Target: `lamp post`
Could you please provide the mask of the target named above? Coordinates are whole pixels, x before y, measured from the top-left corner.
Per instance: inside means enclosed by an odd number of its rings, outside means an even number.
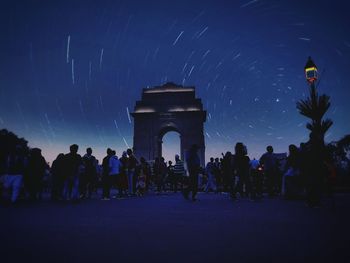
[[[309,84],[314,86],[316,81],[317,81],[318,77],[318,70],[316,65],[309,55],[308,60],[304,68],[306,80],[307,80]]]
[[[313,60],[309,57],[305,66],[304,69],[306,79],[310,88],[310,96],[304,100],[297,101],[297,108],[301,114],[311,119],[311,122],[307,124],[307,128],[316,136],[320,139],[323,144],[324,141],[324,136],[326,132],[331,126],[333,123],[330,119],[322,120],[323,117],[329,108],[330,106],[330,97],[324,94],[319,96],[316,90],[316,85],[318,78],[318,70],[316,65]]]

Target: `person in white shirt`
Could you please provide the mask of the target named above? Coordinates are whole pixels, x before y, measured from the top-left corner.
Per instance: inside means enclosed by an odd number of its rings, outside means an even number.
[[[118,177],[120,174],[122,167],[122,165],[120,161],[116,155],[116,153],[113,149],[111,157],[109,159],[109,169],[108,182],[107,195],[107,199],[109,199],[110,191],[111,187],[113,186],[117,186]],[[120,195],[120,192],[119,193]]]

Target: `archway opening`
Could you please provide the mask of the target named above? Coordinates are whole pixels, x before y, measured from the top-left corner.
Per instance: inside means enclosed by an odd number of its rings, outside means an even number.
[[[173,165],[175,162],[175,156],[176,154],[180,155],[180,151],[181,145],[180,147],[181,142],[180,139],[180,135],[178,132],[172,131],[168,131],[170,132],[165,133],[162,139],[162,155],[167,163],[169,160],[173,162]]]

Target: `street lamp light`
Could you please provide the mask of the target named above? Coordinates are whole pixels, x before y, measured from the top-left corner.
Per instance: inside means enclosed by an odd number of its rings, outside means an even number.
[[[307,80],[309,84],[314,84],[317,80],[318,76],[317,67],[315,63],[313,61],[310,56],[309,56],[308,60],[304,68],[305,72],[306,80]]]

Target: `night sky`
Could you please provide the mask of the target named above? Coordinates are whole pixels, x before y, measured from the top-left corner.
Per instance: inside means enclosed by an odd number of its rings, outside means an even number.
[[[103,156],[107,147],[115,148],[119,157],[123,149],[132,146],[133,128],[132,117],[128,115],[133,109],[136,100],[140,99],[143,88],[161,85],[170,81],[181,85],[196,86],[197,97],[201,98],[208,114],[205,126],[206,157],[219,156],[228,150],[232,151],[236,142],[241,141],[247,145],[249,157],[260,157],[268,144],[274,145],[275,152],[287,152],[288,145],[307,141],[308,131],[305,127],[307,119],[298,113],[295,106],[296,101],[308,95],[308,89],[304,76],[303,68],[309,55],[313,58],[319,69],[321,76],[319,91],[330,95],[332,104],[327,116],[334,120],[334,124],[326,135],[327,142],[339,139],[350,132],[349,111],[350,88],[348,82],[350,74],[350,28],[349,5],[344,1],[267,1],[261,0],[219,1],[87,1],[30,1],[2,0],[0,12],[0,128],[6,128],[27,139],[30,146],[41,148],[46,159],[51,162],[59,152],[67,152],[70,144],[77,143],[80,147],[79,153],[84,154],[86,147],[91,146],[99,159]],[[167,156],[179,150],[179,137],[175,134],[164,137]]]

